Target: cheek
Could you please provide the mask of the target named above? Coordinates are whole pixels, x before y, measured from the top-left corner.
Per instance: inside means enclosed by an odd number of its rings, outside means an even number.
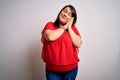
[[[68,20],[69,20],[73,17],[69,17]]]
[[[59,18],[62,19],[63,14],[61,13],[60,12]]]
[[[61,12],[60,15],[64,15],[64,12]]]
[[[61,18],[61,13],[59,16],[59,20],[61,21],[62,17]]]
[[[67,21],[71,20],[72,17],[68,17],[68,20]]]

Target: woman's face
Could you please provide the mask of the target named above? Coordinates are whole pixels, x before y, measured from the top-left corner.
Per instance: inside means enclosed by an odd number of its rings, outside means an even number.
[[[60,24],[64,25],[65,24],[72,18],[72,14],[70,8],[71,7],[66,7],[66,8],[62,10],[59,16],[59,18]]]

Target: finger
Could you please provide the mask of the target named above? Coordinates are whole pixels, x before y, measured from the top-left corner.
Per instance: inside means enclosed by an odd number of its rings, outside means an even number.
[[[73,22],[74,18],[73,16],[70,21],[71,22]]]
[[[70,20],[74,19],[74,17],[71,17]]]

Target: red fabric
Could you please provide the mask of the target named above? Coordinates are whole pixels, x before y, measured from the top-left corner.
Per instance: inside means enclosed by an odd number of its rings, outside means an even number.
[[[42,58],[45,63],[46,63],[46,67],[50,70],[57,72],[60,71],[67,71],[72,69],[76,67],[78,62],[79,61],[77,48],[73,45],[72,41],[68,32],[66,31],[57,39],[53,41],[48,41],[44,38],[43,34],[46,29],[49,29],[54,30],[59,28],[55,27],[54,28],[53,22],[48,22],[45,26],[42,32],[42,39],[41,39],[43,44],[42,53]],[[76,34],[80,35],[78,31],[75,26],[72,26],[72,28]]]

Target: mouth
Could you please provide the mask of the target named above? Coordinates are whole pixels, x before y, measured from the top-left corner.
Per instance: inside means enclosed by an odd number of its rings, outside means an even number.
[[[66,17],[65,16],[61,16],[62,19],[66,20]]]
[[[60,17],[60,22],[63,26],[64,25],[67,23],[67,17],[66,16],[61,14]]]

